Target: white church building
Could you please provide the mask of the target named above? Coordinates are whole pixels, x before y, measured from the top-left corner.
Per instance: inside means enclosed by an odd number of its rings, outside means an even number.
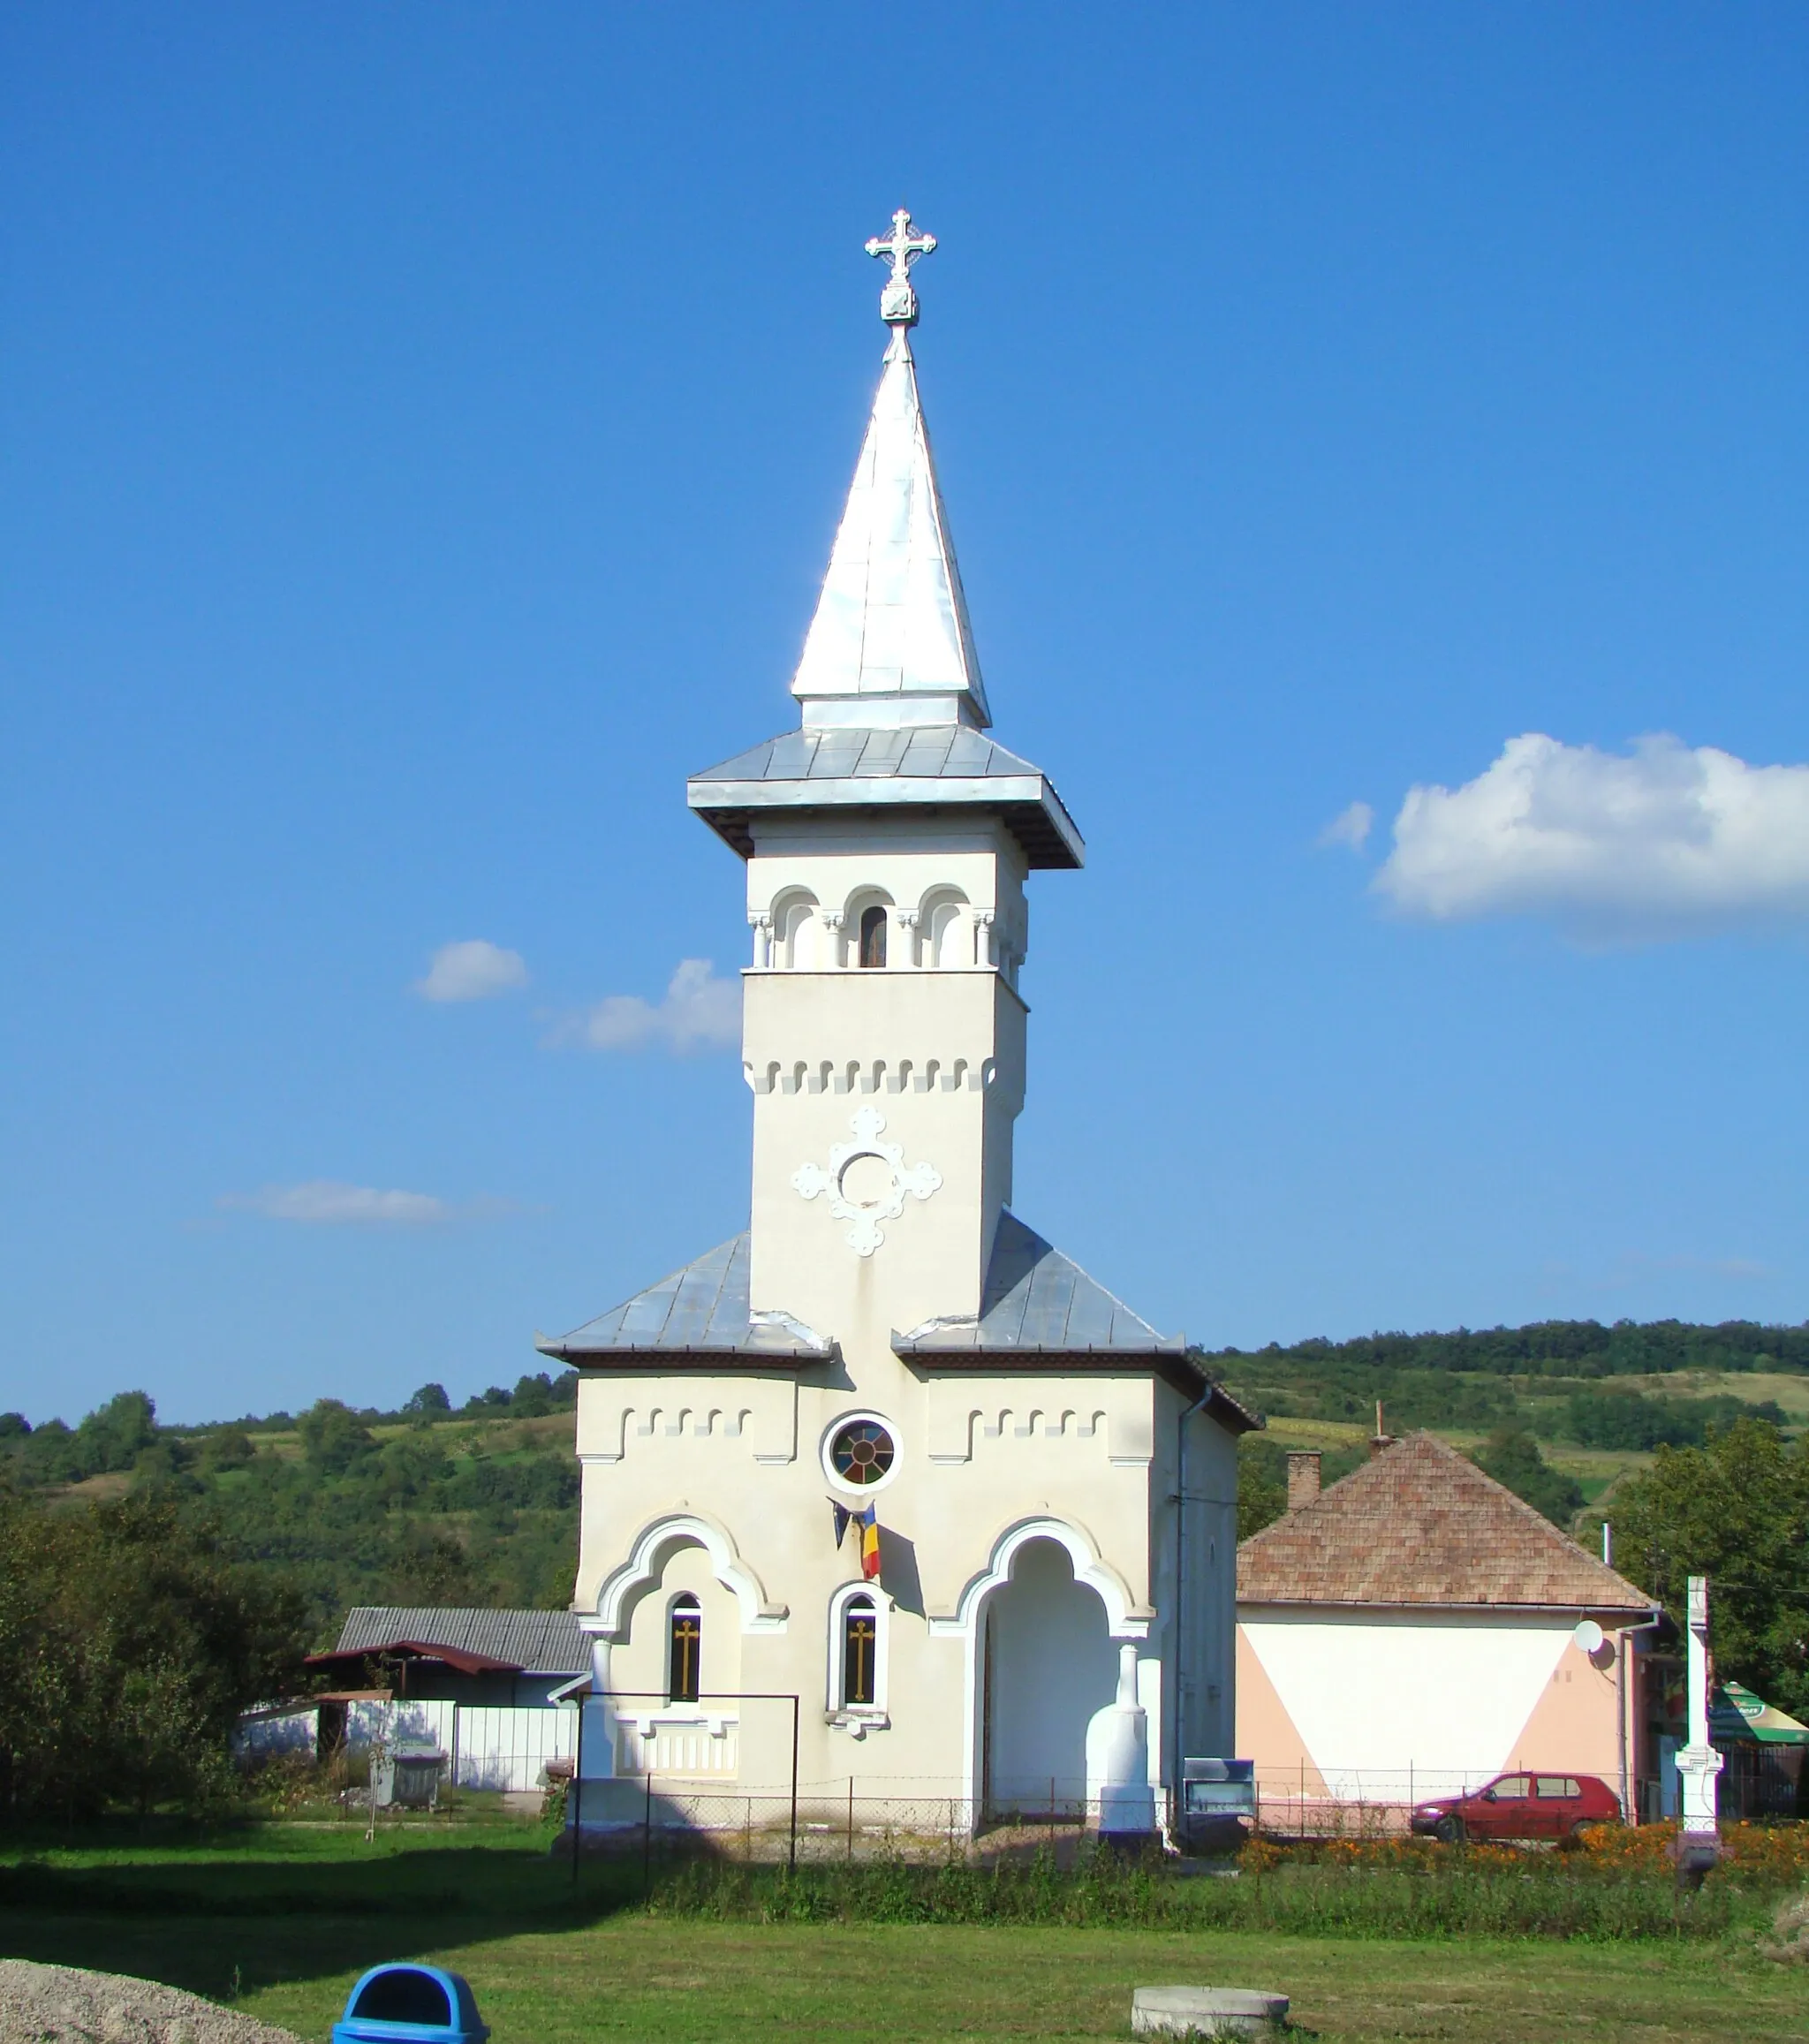
[[[1236,1437],[1256,1423],[1188,1357],[1017,1215],[1011,1147],[1026,1087],[1028,881],[1081,866],[1084,841],[1047,776],[996,743],[930,450],[908,335],[919,314],[909,269],[935,245],[902,214],[868,249],[891,264],[881,306],[891,341],[830,561],[791,687],[800,723],[690,780],[688,804],[745,864],[753,958],[744,974],[744,1071],[754,1101],[749,1229],[541,1351],[578,1369],[583,1526],[574,1609],[593,1645],[594,1700],[585,1710],[585,1813],[638,1819],[642,1783],[761,1794],[789,1782],[794,1695],[804,1791],[949,1801],[969,1827],[1012,1813],[1087,1813],[1112,1829],[1148,1829],[1183,1756],[1235,1751]]]

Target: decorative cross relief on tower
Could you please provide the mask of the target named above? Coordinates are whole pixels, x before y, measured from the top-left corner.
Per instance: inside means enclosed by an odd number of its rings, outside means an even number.
[[[921,256],[935,250],[937,238],[927,233],[912,234],[910,212],[902,207],[894,214],[890,236],[870,238],[864,246],[870,257],[889,259],[892,265],[890,280],[882,291],[881,309],[882,321],[895,327],[910,327],[919,320],[918,299],[909,279],[909,270]]]
[[[852,1223],[844,1239],[859,1255],[870,1256],[886,1239],[878,1223],[900,1216],[907,1194],[925,1201],[943,1184],[941,1174],[929,1163],[904,1166],[903,1145],[878,1140],[886,1125],[885,1117],[874,1107],[862,1107],[850,1120],[854,1140],[831,1145],[828,1168],[807,1162],[791,1175],[791,1184],[807,1200],[829,1192],[830,1217]]]

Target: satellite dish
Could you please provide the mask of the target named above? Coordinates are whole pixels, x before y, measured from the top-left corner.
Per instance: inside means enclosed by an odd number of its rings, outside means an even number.
[[[1586,1618],[1578,1623],[1573,1631],[1573,1642],[1584,1654],[1593,1657],[1605,1644],[1605,1636],[1602,1629],[1597,1622]]]

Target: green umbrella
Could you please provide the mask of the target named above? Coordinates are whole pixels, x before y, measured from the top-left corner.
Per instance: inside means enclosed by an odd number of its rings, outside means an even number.
[[[1712,1695],[1709,1717],[1711,1737],[1724,1739],[1751,1739],[1765,1745],[1809,1746],[1809,1727],[1773,1706],[1737,1682],[1730,1681],[1718,1687]]]

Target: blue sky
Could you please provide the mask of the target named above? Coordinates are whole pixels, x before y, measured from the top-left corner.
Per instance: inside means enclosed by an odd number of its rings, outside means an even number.
[[[1090,841],[1086,872],[1038,880],[1025,989],[1034,1009],[1017,1207],[1148,1317],[1211,1344],[1554,1316],[1809,1316],[1803,1023],[1809,901],[1805,379],[1809,19],[1790,6],[779,7],[86,6],[57,0],[0,20],[0,1405],[70,1418],[128,1384],[180,1419],[515,1381],[537,1328],[569,1328],[745,1224],[749,1104],[732,1052],[673,1040],[664,991],[687,958],[731,975],[746,948],[738,864],[684,808],[683,777],[796,721],[787,693],[885,343],[862,244],[904,200],[942,245],[920,270],[920,373],[1000,738],[1049,771]]]

